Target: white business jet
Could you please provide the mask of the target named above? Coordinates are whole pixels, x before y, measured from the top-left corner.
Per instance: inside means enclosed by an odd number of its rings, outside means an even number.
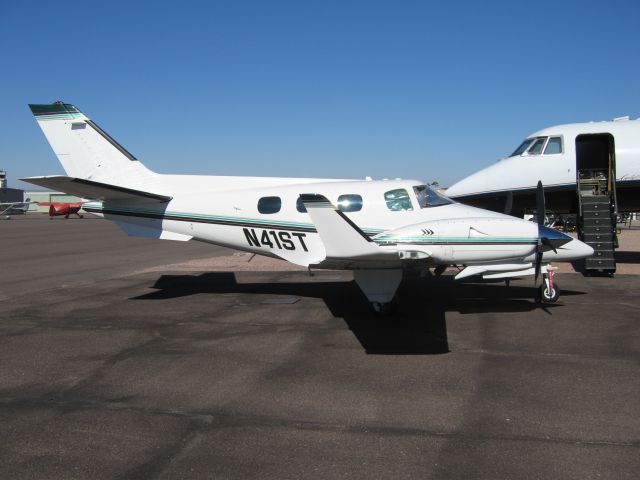
[[[448,196],[466,204],[519,216],[536,207],[536,181],[541,180],[545,186],[546,204],[549,209],[558,213],[579,213],[579,191],[596,187],[602,192],[611,195],[611,204],[616,212],[629,212],[640,211],[640,120],[631,120],[626,116],[611,121],[582,123],[554,126],[534,133],[525,139],[511,155],[457,182],[445,191]]]
[[[68,176],[30,177],[24,181],[94,200],[84,205],[85,210],[113,221],[130,235],[182,241],[193,239],[281,259],[313,269],[353,269],[355,280],[377,313],[388,313],[404,271],[434,268],[440,274],[449,264],[462,267],[456,278],[481,275],[485,278],[506,278],[543,273],[542,300],[556,302],[559,290],[553,283],[553,269],[548,266],[550,261],[570,261],[591,255],[593,249],[576,239],[535,223],[459,204],[436,193],[422,182],[410,180],[374,181],[292,178],[166,175],[152,172],[72,104],[29,105]]]

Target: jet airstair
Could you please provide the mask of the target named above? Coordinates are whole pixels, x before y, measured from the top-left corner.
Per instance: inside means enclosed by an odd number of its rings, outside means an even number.
[[[579,205],[577,222],[579,238],[594,249],[594,254],[590,257],[585,259],[586,274],[593,274],[597,273],[612,275],[616,272],[616,264],[614,256],[614,250],[617,246],[616,223],[617,205],[615,163],[615,149],[614,138],[609,134],[584,134],[576,137],[576,160],[578,199]]]
[[[594,249],[594,255],[585,259],[585,269],[587,274],[599,273],[612,275],[616,270],[616,264],[614,256],[614,250],[617,245],[615,205],[615,191],[608,188],[608,179],[604,172],[590,171],[581,171],[579,182],[579,216],[578,220],[579,238]]]

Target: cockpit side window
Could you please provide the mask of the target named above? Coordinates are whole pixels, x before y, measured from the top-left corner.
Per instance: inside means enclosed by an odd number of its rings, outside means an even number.
[[[544,151],[544,155],[559,154],[563,153],[562,137],[550,137],[550,138]]]
[[[422,208],[434,207],[454,203],[454,201],[440,194],[434,190],[430,187],[425,185],[420,185],[418,186],[414,186],[413,188],[417,198],[419,206]]]
[[[408,193],[406,189],[396,189],[389,191],[385,192],[384,196],[387,207],[392,211],[409,211],[414,210]]]
[[[529,155],[540,155],[542,152],[544,145],[546,141],[547,137],[539,137],[535,139],[535,140],[527,151],[526,153]]]

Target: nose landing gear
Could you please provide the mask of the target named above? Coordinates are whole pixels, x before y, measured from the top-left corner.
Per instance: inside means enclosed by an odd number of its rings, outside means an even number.
[[[558,287],[554,282],[554,268],[549,266],[548,265],[547,270],[543,275],[543,281],[542,285],[538,288],[538,295],[536,300],[541,303],[548,303],[552,304],[557,302],[560,296],[560,291]]]

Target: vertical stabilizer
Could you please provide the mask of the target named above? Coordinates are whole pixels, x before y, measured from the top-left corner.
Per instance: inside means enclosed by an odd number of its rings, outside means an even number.
[[[61,102],[50,104],[35,104],[28,105],[68,176],[116,185],[123,185],[133,188],[144,188],[149,186],[155,174],[142,165],[135,157],[73,105]]]

